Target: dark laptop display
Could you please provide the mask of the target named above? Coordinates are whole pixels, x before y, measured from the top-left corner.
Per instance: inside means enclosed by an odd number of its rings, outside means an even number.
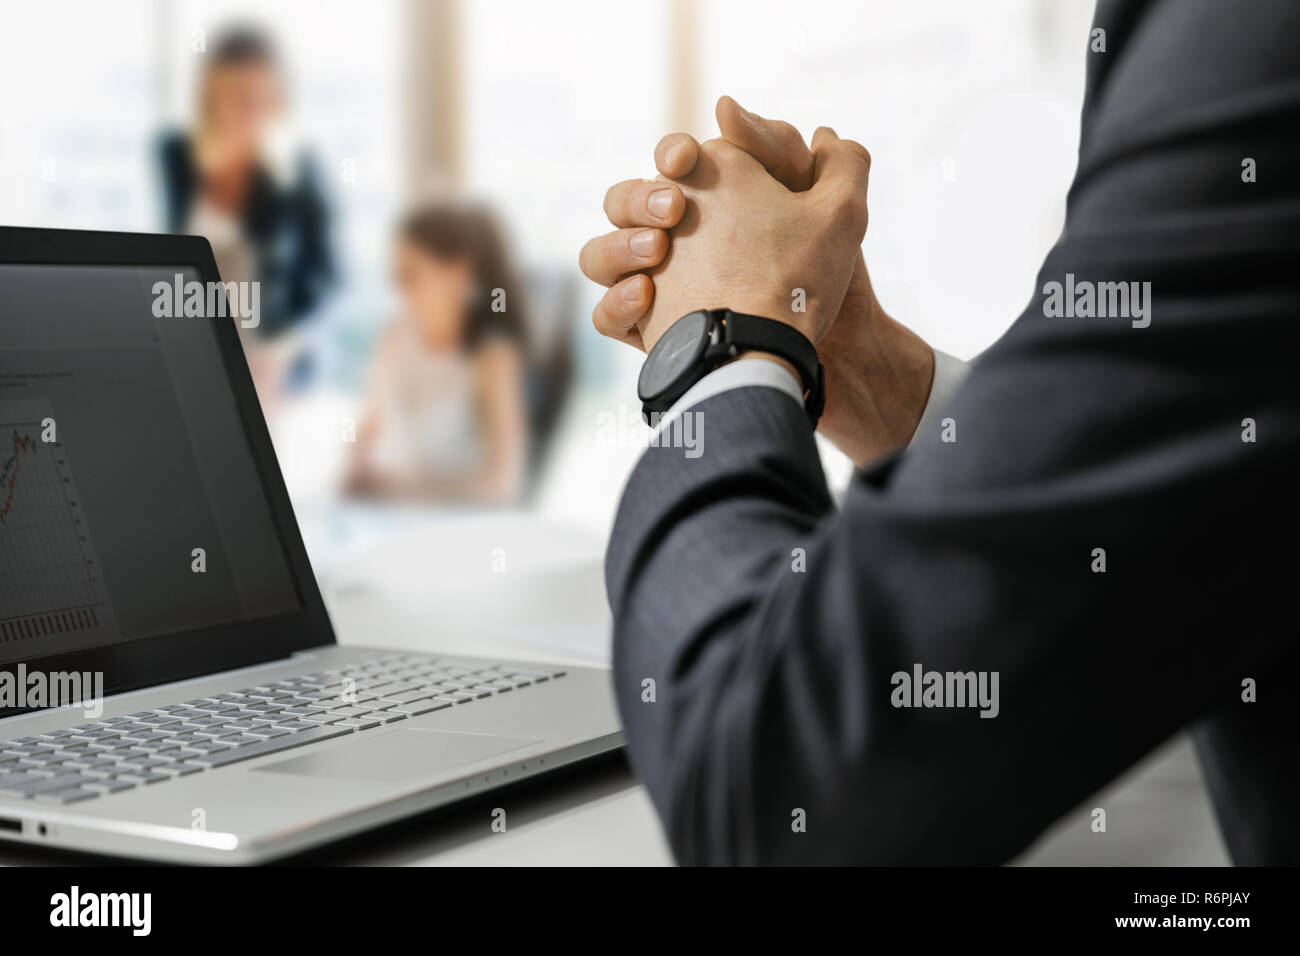
[[[214,318],[155,316],[173,311],[154,303],[175,288],[175,276],[198,280],[193,266],[156,267],[0,264],[5,314],[0,333],[0,661],[28,659],[74,649],[185,631],[292,611],[299,603],[224,370],[217,357]]]
[[[100,674],[106,695],[282,658],[296,651],[334,644],[333,633],[303,546],[241,347],[237,324],[255,319],[238,284],[222,287],[207,241],[198,238],[0,227],[0,676],[12,680],[20,669]],[[0,717],[38,707],[0,700]],[[226,301],[232,288],[242,301]]]

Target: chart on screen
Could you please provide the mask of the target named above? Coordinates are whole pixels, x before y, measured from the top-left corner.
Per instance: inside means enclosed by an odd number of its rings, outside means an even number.
[[[85,642],[91,636],[113,633],[111,615],[88,524],[77,491],[67,448],[62,443],[53,406],[43,399],[0,400],[0,653],[13,650],[16,641],[38,654]]]

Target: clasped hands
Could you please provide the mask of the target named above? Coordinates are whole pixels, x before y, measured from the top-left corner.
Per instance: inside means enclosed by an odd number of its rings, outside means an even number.
[[[868,221],[866,196],[871,157],[863,147],[823,126],[815,132],[810,149],[792,125],[755,116],[724,95],[715,110],[721,137],[701,143],[686,134],[667,135],[654,150],[658,179],[624,181],[608,189],[603,209],[616,230],[587,242],[579,256],[583,273],[608,289],[592,315],[598,332],[646,351],[671,324],[692,310],[724,307],[789,323],[813,341],[826,371],[826,407],[818,429],[859,466],[909,442],[929,398],[934,354],[924,341],[884,312],[873,291],[861,248]]]

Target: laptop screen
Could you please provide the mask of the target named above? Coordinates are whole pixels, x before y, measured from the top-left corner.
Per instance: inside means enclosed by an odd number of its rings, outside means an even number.
[[[0,612],[0,664],[267,617],[300,609],[300,599],[249,445],[217,342],[214,323],[239,319],[188,317],[175,295],[200,278],[193,266],[164,267],[1,264],[0,269]]]

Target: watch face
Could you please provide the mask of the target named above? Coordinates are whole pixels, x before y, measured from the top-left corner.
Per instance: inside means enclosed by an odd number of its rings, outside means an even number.
[[[670,391],[694,370],[708,343],[710,320],[708,312],[698,311],[684,316],[670,327],[655,344],[642,368],[638,384],[638,392],[642,401],[652,401]]]

